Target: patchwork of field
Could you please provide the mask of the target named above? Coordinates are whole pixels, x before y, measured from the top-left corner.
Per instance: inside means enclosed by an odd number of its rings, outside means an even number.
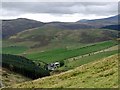
[[[113,54],[117,53],[117,47],[119,46],[115,46],[118,44],[118,41],[108,40],[110,41],[106,41],[92,44],[84,45],[79,48],[80,47],[76,48],[67,48],[69,47],[61,48],[53,49],[49,50],[39,51],[35,52],[35,51],[27,53],[27,50],[29,50],[29,48],[24,46],[15,46],[3,47],[3,52],[1,53],[10,54],[16,54],[21,55],[28,58],[28,59],[32,60],[37,63],[41,63],[41,66],[45,67],[44,66],[43,64],[42,66],[42,64],[55,62],[58,61],[64,61],[65,63],[64,68],[65,70],[70,69],[77,66],[81,65],[85,63],[88,63],[93,60],[97,60],[97,59],[112,55]],[[95,55],[90,55],[94,53],[98,53]],[[105,52],[99,52],[101,51],[107,51]],[[88,57],[83,57],[87,55]],[[75,65],[72,66],[72,64],[73,64]],[[86,58],[90,59],[88,60]],[[87,60],[83,60],[85,59],[86,59]],[[70,65],[68,65],[69,63]],[[62,66],[61,68],[63,68]],[[81,57],[83,58],[80,58]],[[69,62],[70,61],[72,62]]]
[[[118,86],[118,55],[113,55],[106,58],[98,60],[100,61],[91,62],[87,64],[80,66],[72,70],[70,70],[66,72],[60,74],[47,77],[39,79],[32,81],[26,82],[19,84],[13,85],[10,87],[15,88],[77,88],[75,87],[80,88],[102,88],[100,87],[105,88],[117,88]]]
[[[71,49],[63,48],[55,49],[48,51],[33,53],[26,54],[25,57],[26,57],[33,60],[38,62],[39,61],[46,62],[44,63],[49,63],[57,61],[66,60],[66,59],[74,57],[83,55],[98,51],[108,48],[112,47],[113,46],[118,44],[118,42],[116,41],[104,41],[106,42],[95,43],[97,44],[90,45],[75,49]]]

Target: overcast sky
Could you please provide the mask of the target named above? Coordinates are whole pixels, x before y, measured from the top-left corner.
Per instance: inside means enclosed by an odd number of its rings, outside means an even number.
[[[0,15],[0,19],[8,19],[25,18],[32,19],[44,22],[60,21],[63,22],[73,22],[77,21],[81,19],[93,19],[104,18],[116,15],[118,14],[118,3],[116,2],[3,2],[2,5],[2,14]]]

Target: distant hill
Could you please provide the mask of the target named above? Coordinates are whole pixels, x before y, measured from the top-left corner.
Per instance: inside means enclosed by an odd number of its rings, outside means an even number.
[[[29,29],[40,27],[42,26],[46,28],[47,27],[54,27],[54,28],[66,30],[66,29],[71,30],[82,29],[86,29],[99,28],[104,27],[110,25],[117,25],[118,23],[118,16],[120,15],[117,15],[112,17],[100,19],[88,20],[85,19],[77,21],[78,22],[55,22],[45,23],[37,21],[24,18],[21,18],[9,20],[2,20],[2,34],[3,38],[7,38],[18,33],[19,32]]]
[[[57,28],[66,29],[72,30],[77,29],[85,29],[98,28],[108,25],[117,25],[118,23],[118,19],[119,15],[115,15],[117,16],[107,17],[109,18],[95,19],[91,20],[83,19],[76,22],[51,22],[46,24],[46,26],[53,26]]]
[[[3,38],[8,38],[10,36],[22,31],[27,30],[25,29],[30,29],[42,26],[43,25],[45,24],[42,22],[37,21],[24,18],[17,18],[19,19],[7,20],[2,20],[2,34]]]
[[[110,25],[102,27],[102,29],[107,29],[116,30],[120,31],[120,25]]]
[[[77,23],[81,23],[84,24],[82,23],[93,26],[97,28],[103,27],[109,25],[117,25],[118,23],[118,21],[119,17],[118,19],[119,15],[115,15],[117,16],[114,16],[106,18],[99,19],[87,20],[81,20],[77,21]]]
[[[63,29],[67,29],[71,30],[78,29],[90,29],[94,27],[89,25],[83,24],[71,23],[59,22],[55,22],[45,23],[37,21],[24,18],[17,18],[19,19],[7,20],[2,20],[2,36],[3,38],[7,38],[18,33],[19,32],[29,29],[40,27],[45,25],[45,27],[54,27],[60,29],[58,28]]]
[[[66,72],[59,74],[47,77],[43,77],[43,78],[32,81],[26,82],[19,84],[10,86],[13,88],[118,88],[118,55],[114,55],[103,59],[101,59],[101,60],[89,63],[76,68],[77,69],[70,70]]]
[[[44,27],[52,27],[60,29],[69,30],[83,29],[88,29],[95,28],[93,26],[86,24],[78,23],[74,22],[76,23],[72,22],[49,22],[51,23],[47,23]]]

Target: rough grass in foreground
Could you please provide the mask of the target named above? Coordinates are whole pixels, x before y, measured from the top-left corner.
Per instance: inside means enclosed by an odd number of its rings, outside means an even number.
[[[31,79],[26,77],[22,75],[11,71],[7,69],[3,68],[0,67],[0,75],[1,73],[0,77],[2,81],[4,87],[5,86],[9,86],[13,84],[16,84],[27,81],[30,81]]]
[[[117,88],[118,86],[118,55],[113,55],[111,56],[110,56],[101,60],[94,62],[86,64],[76,68],[76,69],[71,70],[60,74],[47,77],[39,79],[32,81],[27,82],[11,86],[13,87],[11,88]]]

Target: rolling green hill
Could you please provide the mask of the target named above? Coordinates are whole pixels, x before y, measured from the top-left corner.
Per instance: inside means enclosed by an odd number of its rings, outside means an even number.
[[[105,41],[111,40],[117,38],[118,34],[118,31],[103,29],[87,29],[69,30],[65,29],[65,30],[59,28],[51,27],[40,27],[40,28],[28,30],[20,32],[13,36],[12,36],[8,39],[3,39],[3,53],[15,54],[19,54],[30,53],[39,52],[47,50],[57,49],[62,48],[79,48],[86,45],[95,43]],[[21,47],[25,48],[23,49],[21,49],[20,52],[17,48]],[[16,48],[16,52],[15,51]]]
[[[118,55],[114,55],[110,56],[106,58],[102,59],[98,61],[92,62],[81,66],[74,69],[60,74],[47,77],[39,79],[32,81],[25,82],[20,84],[13,85],[10,87],[15,88],[117,88],[118,86]]]
[[[42,46],[49,45],[51,43],[63,43],[61,44],[68,43],[85,43],[85,44],[98,42],[112,39],[117,37],[118,32],[113,30],[97,29],[89,29],[81,30],[83,29],[73,30],[66,29],[64,30],[59,28],[51,27],[43,27],[36,29],[28,30],[21,32],[16,35],[10,37],[9,40],[17,43],[18,42],[30,41],[35,43],[36,44],[30,47],[33,48],[34,48]],[[37,44],[34,42],[38,42]]]

